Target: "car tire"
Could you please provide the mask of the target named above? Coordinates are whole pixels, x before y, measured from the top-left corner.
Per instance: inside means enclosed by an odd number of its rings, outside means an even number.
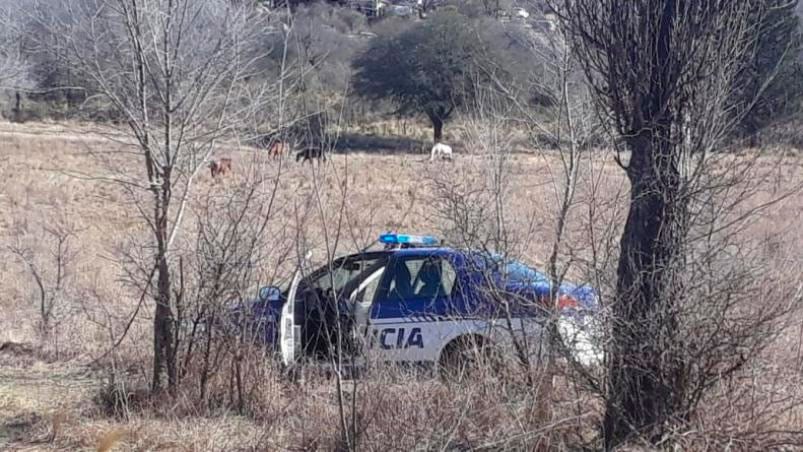
[[[490,343],[481,336],[462,336],[450,342],[443,350],[438,365],[439,374],[442,380],[448,383],[461,383],[479,378],[483,376],[496,375],[499,362],[496,351]]]

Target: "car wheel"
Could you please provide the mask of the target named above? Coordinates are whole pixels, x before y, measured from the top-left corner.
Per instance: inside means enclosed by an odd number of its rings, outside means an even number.
[[[494,348],[482,336],[466,336],[454,340],[447,345],[441,355],[439,363],[439,373],[442,379],[448,383],[460,383],[490,375],[496,375],[498,368],[498,360]]]

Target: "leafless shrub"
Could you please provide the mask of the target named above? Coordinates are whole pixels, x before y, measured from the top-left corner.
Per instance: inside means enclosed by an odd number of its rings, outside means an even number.
[[[291,249],[289,237],[279,217],[276,196],[282,170],[282,161],[274,169],[266,165],[265,160],[255,157],[252,163],[253,169],[242,182],[225,193],[208,192],[197,206],[196,242],[188,254],[185,294],[178,305],[177,321],[183,326],[176,341],[180,345],[181,375],[188,374],[193,366],[201,400],[207,399],[207,387],[210,379],[230,362],[231,369],[223,375],[234,375],[238,410],[245,410],[248,389],[243,386],[243,380],[258,381],[242,374],[253,370],[254,363],[243,358],[249,356],[258,360],[271,359],[271,349],[263,350],[261,355],[246,351],[251,347],[258,347],[266,341],[272,342],[277,325],[262,323],[271,320],[268,300],[258,300],[260,287],[277,285]]]
[[[112,417],[122,419],[129,419],[134,412],[142,412],[146,407],[150,405],[150,398],[147,389],[147,385],[126,379],[123,375],[111,369],[107,375],[106,380],[95,396],[94,403],[104,416]]]
[[[27,274],[35,286],[33,300],[38,312],[38,329],[44,340],[50,339],[53,332],[57,334],[62,322],[70,319],[69,313],[71,302],[75,297],[73,281],[76,269],[74,264],[79,251],[75,248],[76,228],[68,222],[64,221],[48,225],[42,225],[35,238],[31,233],[24,237],[19,237],[16,244],[9,246],[8,250],[24,268],[23,273]],[[55,337],[57,346],[59,339]]]

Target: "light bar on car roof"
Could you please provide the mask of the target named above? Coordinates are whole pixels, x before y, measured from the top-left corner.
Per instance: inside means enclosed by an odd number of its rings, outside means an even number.
[[[390,233],[382,233],[379,238],[379,242],[388,245],[426,246],[433,246],[438,244],[438,239],[432,236],[424,235],[414,235]]]

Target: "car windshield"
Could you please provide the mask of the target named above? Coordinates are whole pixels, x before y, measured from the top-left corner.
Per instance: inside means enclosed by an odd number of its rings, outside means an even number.
[[[519,261],[510,260],[505,264],[504,271],[504,276],[507,281],[515,283],[523,283],[532,284],[549,283],[545,275]]]

